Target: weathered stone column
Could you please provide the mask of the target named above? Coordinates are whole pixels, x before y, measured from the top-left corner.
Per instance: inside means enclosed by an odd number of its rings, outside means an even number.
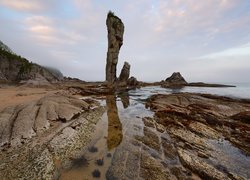
[[[108,50],[107,54],[106,71],[106,81],[110,82],[108,83],[113,83],[117,80],[116,73],[116,68],[118,61],[118,59],[119,51],[123,43],[124,25],[120,18],[114,15],[114,13],[110,12],[109,12],[107,16],[106,25],[107,25],[108,35]]]
[[[119,81],[122,82],[127,82],[128,78],[129,80],[130,70],[130,64],[128,62],[124,62],[124,64],[119,77]]]

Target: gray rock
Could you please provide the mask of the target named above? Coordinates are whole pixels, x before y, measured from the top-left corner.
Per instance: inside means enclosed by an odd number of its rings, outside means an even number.
[[[119,77],[119,81],[122,82],[127,82],[128,78],[129,80],[130,70],[130,64],[128,62],[124,62],[124,64]]]
[[[88,104],[82,100],[61,94],[55,94],[46,96],[37,101],[28,104],[18,105],[19,106],[5,108],[0,114],[0,138],[1,146],[8,144],[15,147],[24,143],[28,140],[37,135],[37,133],[43,133],[45,130],[50,128],[52,121],[60,121],[63,123],[70,121],[76,118],[85,110],[82,109],[87,109]]]
[[[0,81],[6,81],[7,80],[5,76],[1,71],[0,69]]]
[[[59,72],[55,73],[41,66],[34,63],[30,62],[26,59],[13,53],[6,45],[1,45],[1,41],[0,44],[0,80],[2,80],[10,82],[18,82],[22,81],[22,83],[35,84],[35,85],[46,84],[49,82],[54,82],[58,81],[62,79],[60,73],[60,77],[58,76]]]
[[[167,87],[170,86],[183,86],[188,84],[185,79],[184,79],[180,73],[181,72],[175,72],[163,82],[163,86]]]
[[[227,175],[220,171],[216,169],[216,168],[202,160],[197,156],[187,151],[180,148],[179,147],[178,152],[179,156],[181,161],[188,167],[192,170],[199,174],[202,178],[207,179],[218,179],[216,180],[225,179],[230,179]]]
[[[132,77],[129,78],[127,82],[128,85],[131,86],[135,86],[139,85],[139,83],[136,78],[132,76]]]
[[[120,18],[114,15],[114,13],[110,12],[109,12],[107,16],[106,22],[108,33],[108,46],[106,70],[106,81],[110,82],[108,83],[113,83],[117,80],[116,73],[116,66],[118,62],[118,57],[120,49],[123,43],[124,25]]]

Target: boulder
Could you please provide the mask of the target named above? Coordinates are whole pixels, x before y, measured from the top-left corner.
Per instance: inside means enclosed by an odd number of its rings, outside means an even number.
[[[128,85],[131,86],[135,86],[139,85],[139,83],[136,78],[132,76],[132,77],[129,78],[127,82]]]
[[[106,81],[110,83],[114,83],[117,79],[116,74],[116,68],[118,61],[119,52],[121,47],[123,43],[124,25],[120,18],[116,16],[115,16],[113,12],[109,12],[107,16],[106,22],[108,33],[108,50],[107,54],[106,71]]]

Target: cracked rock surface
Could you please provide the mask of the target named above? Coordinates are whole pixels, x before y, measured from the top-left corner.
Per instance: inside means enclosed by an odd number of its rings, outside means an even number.
[[[104,108],[100,106],[98,102],[92,99],[78,99],[63,93],[60,92],[51,94],[34,101],[4,108],[0,114],[0,140],[1,144],[0,163],[0,173],[1,179],[51,179],[56,178],[57,166],[58,162],[63,162],[73,156],[85,146],[90,140],[96,124],[104,112]]]

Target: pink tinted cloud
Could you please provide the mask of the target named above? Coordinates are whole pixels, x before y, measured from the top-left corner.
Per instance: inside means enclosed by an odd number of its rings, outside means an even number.
[[[42,1],[34,0],[1,0],[0,3],[1,4],[7,7],[15,10],[24,11],[38,11],[43,9],[44,7],[42,3]]]
[[[70,29],[61,28],[56,24],[56,20],[48,17],[42,16],[31,16],[33,17],[26,18],[24,21],[26,28],[30,33],[32,38],[35,38],[38,43],[48,46],[62,45],[73,44],[77,43],[79,41],[85,40],[85,37],[82,35],[77,33]]]
[[[165,1],[161,0],[159,6],[158,16],[155,23],[155,32],[163,32],[172,29],[178,34],[187,34],[201,28],[207,28],[215,25],[218,20],[224,16],[224,13],[234,7],[236,1],[228,0],[213,0],[207,1],[187,0],[183,0]]]

